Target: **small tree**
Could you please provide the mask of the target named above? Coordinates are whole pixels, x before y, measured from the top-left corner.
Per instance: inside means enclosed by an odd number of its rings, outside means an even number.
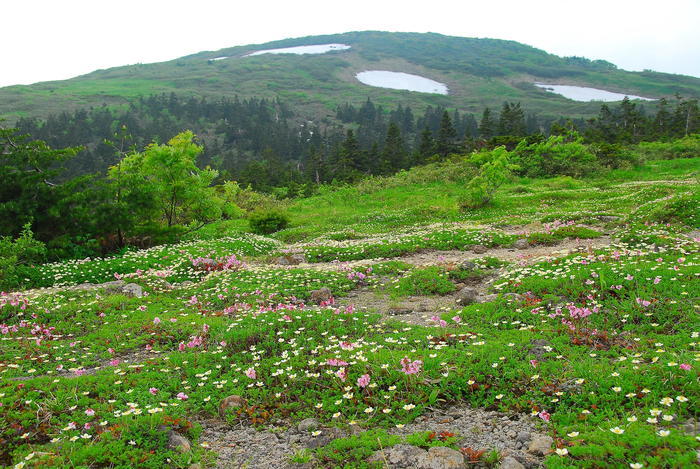
[[[514,166],[509,163],[509,153],[502,145],[491,151],[475,154],[472,159],[476,164],[481,163],[479,172],[467,185],[467,193],[461,199],[459,203],[461,209],[473,209],[482,207],[486,205],[492,200],[493,196],[498,188],[509,179]]]
[[[109,177],[120,182],[120,186],[124,187],[122,195],[123,200],[142,200],[137,206],[148,207],[150,213],[142,215],[151,219],[142,221],[159,222],[170,228],[178,224],[184,225],[196,222],[201,225],[221,216],[221,201],[210,184],[218,175],[217,171],[210,169],[199,169],[195,163],[197,157],[202,151],[202,147],[193,142],[194,136],[192,132],[185,131],[172,138],[167,145],[151,144],[141,153],[135,152],[128,155],[117,165],[109,169]]]

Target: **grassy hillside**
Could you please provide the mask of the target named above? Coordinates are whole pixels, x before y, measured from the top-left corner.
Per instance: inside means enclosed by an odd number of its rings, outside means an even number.
[[[598,111],[599,104],[575,102],[532,86],[533,81],[591,86],[614,91],[652,97],[672,96],[678,93],[687,97],[700,97],[700,79],[652,72],[630,72],[619,70],[607,62],[562,58],[513,41],[451,37],[433,34],[371,32],[354,32],[342,34],[298,38],[200,53],[161,63],[131,65],[98,71],[68,80],[0,88],[0,116],[12,120],[22,116],[42,116],[62,110],[103,104],[123,104],[134,98],[161,92],[210,97],[235,96],[279,97],[303,114],[315,120],[331,115],[336,106],[345,102],[360,103],[370,97],[374,102],[392,108],[400,103],[420,110],[428,105],[442,105],[479,113],[485,106],[499,107],[504,100],[520,101],[526,109],[548,115],[590,116]],[[368,69],[390,70],[418,74],[448,84],[450,95],[444,96],[370,87],[359,83],[354,77],[356,73]],[[332,42],[349,44],[352,49],[317,55],[276,55],[242,56],[255,50]],[[218,57],[231,57],[223,60],[210,60]]]

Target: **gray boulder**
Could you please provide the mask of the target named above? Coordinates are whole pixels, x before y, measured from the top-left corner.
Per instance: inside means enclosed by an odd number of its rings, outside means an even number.
[[[452,469],[463,468],[465,463],[463,455],[458,451],[445,447],[431,447],[426,454],[421,454],[416,461],[416,467],[420,469]]]
[[[476,289],[466,287],[458,291],[456,301],[461,305],[466,305],[471,304],[476,302],[478,298],[478,293]]]
[[[171,429],[168,434],[168,448],[184,453],[191,451],[191,445],[188,439],[176,432]]]
[[[331,290],[326,287],[324,287],[317,290],[310,291],[310,301],[316,304],[320,304],[321,302],[328,301],[332,296]]]
[[[369,462],[386,462],[390,468],[404,469],[417,467],[417,460],[427,454],[428,452],[418,447],[406,444],[399,444],[386,449],[377,451],[369,458]]]
[[[320,423],[317,419],[313,418],[307,418],[299,422],[297,426],[297,431],[304,433],[318,429],[320,425]]]
[[[143,290],[141,286],[133,283],[128,283],[130,284],[125,285],[121,288],[121,292],[127,296],[139,298],[143,297]]]
[[[526,239],[521,239],[523,238],[516,240],[514,244],[514,247],[518,249],[525,249],[529,248],[530,244],[528,240]]]
[[[528,447],[528,452],[539,456],[543,456],[551,452],[551,448],[554,442],[552,438],[548,436],[544,436],[540,435],[535,437],[530,443]]]
[[[470,249],[476,254],[482,254],[487,252],[488,250],[489,249],[485,246],[481,245],[475,245]]]
[[[518,461],[514,458],[510,456],[506,456],[500,463],[499,468],[502,469],[525,469],[525,466],[524,466]]]

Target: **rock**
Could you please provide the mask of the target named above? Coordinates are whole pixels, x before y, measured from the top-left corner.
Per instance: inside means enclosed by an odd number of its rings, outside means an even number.
[[[139,298],[143,297],[143,290],[141,286],[133,283],[128,283],[130,284],[125,285],[121,288],[121,292],[127,296]]]
[[[415,468],[417,460],[428,453],[424,450],[415,446],[404,444],[399,444],[386,449],[377,451],[369,458],[369,462],[383,462],[387,463],[388,467],[395,468]]]
[[[455,469],[464,467],[464,456],[458,451],[445,447],[431,447],[426,454],[423,454],[416,459],[416,467],[420,469]]]
[[[525,469],[525,466],[524,466],[518,461],[514,458],[510,456],[507,456],[501,460],[499,467],[501,469]]]
[[[529,248],[530,244],[528,240],[526,239],[521,239],[523,238],[516,240],[514,244],[514,247],[518,249],[525,249]]]
[[[320,425],[320,423],[317,419],[313,418],[308,418],[301,421],[297,426],[297,431],[304,433],[318,429]]]
[[[392,315],[403,315],[412,313],[411,309],[403,307],[392,307],[387,310],[387,314]]]
[[[121,293],[121,289],[125,284],[125,282],[121,280],[114,281],[108,282],[98,285],[98,287],[104,289],[106,294],[117,294]]]
[[[87,282],[74,287],[75,290],[90,290],[96,288],[96,285],[95,285],[91,283]]]
[[[528,442],[531,438],[531,434],[530,433],[525,431],[522,431],[517,434],[516,441],[521,442],[519,443],[524,443]]]
[[[201,464],[197,463],[194,463],[190,465],[189,464],[188,469],[203,469]]]
[[[191,450],[191,445],[188,439],[174,431],[170,430],[168,434],[168,448],[184,453]]]
[[[465,287],[460,290],[457,294],[456,302],[462,305],[466,305],[471,304],[477,301],[478,297],[478,292],[474,289]]]
[[[552,438],[548,436],[536,436],[530,443],[528,447],[528,452],[539,456],[543,456],[549,453],[554,442]]]
[[[696,421],[695,422],[692,418],[690,419],[689,419],[683,424],[681,428],[684,433],[691,434],[696,434],[700,433],[700,422]]]
[[[465,261],[460,264],[459,268],[463,270],[470,271],[472,271],[478,268],[476,264],[470,261]]]
[[[310,291],[310,301],[314,303],[319,304],[322,302],[327,301],[333,296],[331,290],[326,287],[324,287],[317,290]]]
[[[280,256],[274,259],[274,263],[280,265],[296,265],[307,262],[306,261],[305,255],[300,253],[295,254],[287,255]]]
[[[222,417],[228,409],[235,409],[245,405],[245,400],[241,396],[235,395],[230,395],[222,400],[219,406],[219,412]]]
[[[489,294],[478,297],[478,301],[480,303],[484,303],[491,302],[497,300],[499,295],[497,294]]]
[[[605,223],[608,223],[616,221],[620,218],[616,216],[601,215],[597,217],[599,220]]]
[[[455,286],[457,290],[461,290],[463,288],[467,286],[465,285],[467,284],[459,282],[461,283],[456,283]]]
[[[488,250],[489,249],[485,246],[481,245],[475,245],[470,249],[476,254],[482,254],[487,252]]]

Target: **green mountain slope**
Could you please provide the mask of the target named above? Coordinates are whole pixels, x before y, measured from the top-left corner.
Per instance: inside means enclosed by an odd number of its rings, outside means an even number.
[[[347,102],[358,103],[369,97],[376,103],[391,107],[400,103],[420,109],[428,105],[441,105],[479,113],[485,106],[498,107],[506,100],[520,101],[527,110],[547,115],[589,116],[599,111],[599,103],[576,102],[534,87],[533,82],[579,85],[656,98],[678,94],[688,97],[700,97],[700,78],[652,72],[631,72],[620,70],[610,63],[579,58],[562,58],[513,41],[452,37],[435,34],[375,32],[371,31],[299,38],[199,53],[162,63],[131,65],[96,71],[73,79],[0,88],[0,116],[12,120],[24,116],[44,116],[57,111],[104,104],[124,104],[135,97],[165,92],[200,96],[279,97],[302,114],[317,118],[331,114],[337,105]],[[354,74],[366,70],[387,70],[417,74],[447,84],[451,94],[447,96],[371,87],[358,82]],[[350,49],[312,55],[272,54],[244,57],[248,53],[265,49],[327,43],[350,44]]]

